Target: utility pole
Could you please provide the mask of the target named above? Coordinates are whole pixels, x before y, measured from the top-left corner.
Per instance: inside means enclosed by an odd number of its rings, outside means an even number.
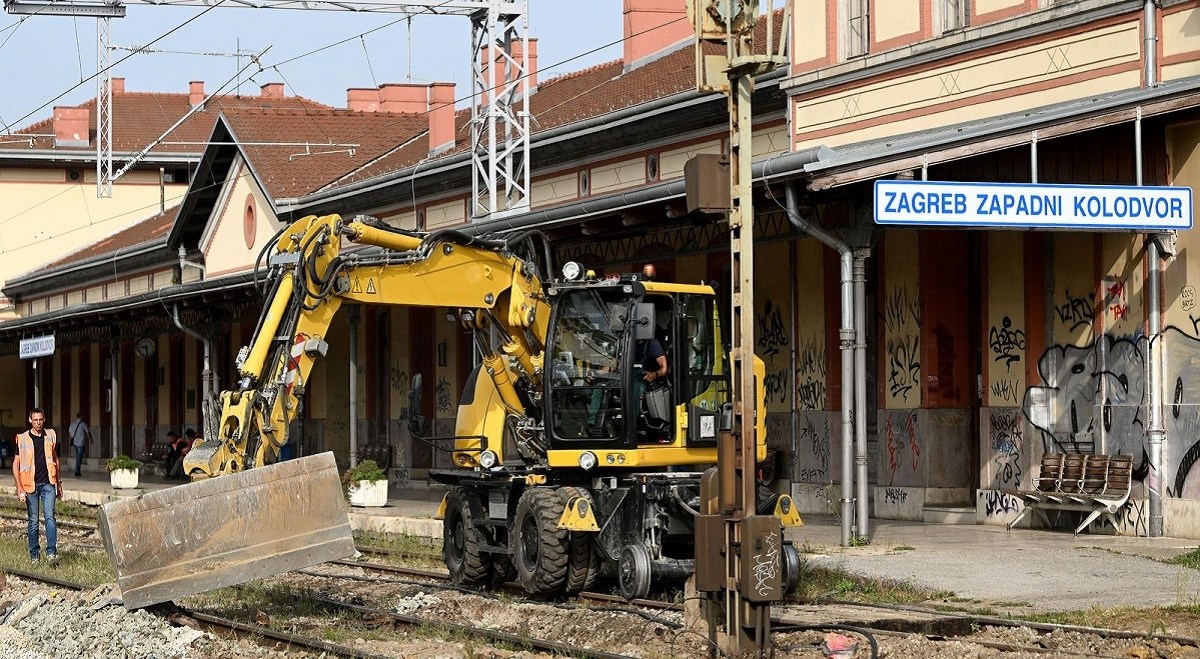
[[[729,121],[728,164],[730,201],[728,212],[731,257],[732,345],[731,359],[733,430],[721,433],[718,440],[718,464],[714,478],[710,473],[702,482],[703,511],[696,524],[696,588],[706,594],[702,608],[708,622],[710,639],[726,656],[771,656],[770,603],[782,599],[784,542],[780,519],[772,515],[757,515],[757,427],[764,420],[757,415],[754,366],[754,215],[752,199],[752,97],[755,77],[785,64],[784,46],[788,13],[785,2],[784,27],[777,41],[774,31],[772,2],[766,2],[766,12],[760,11],[761,0],[690,0],[689,9],[697,32],[696,61],[698,91],[723,91],[728,97]],[[760,15],[766,15],[765,43],[755,49],[754,31]],[[711,42],[725,45],[725,55],[705,54],[704,46]]]

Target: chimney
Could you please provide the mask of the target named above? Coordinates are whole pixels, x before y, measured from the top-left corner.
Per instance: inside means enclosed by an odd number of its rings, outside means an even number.
[[[531,93],[536,90],[538,69],[537,68],[537,39],[531,37],[528,41],[529,47],[529,58],[524,57],[522,44],[519,40],[512,43],[512,56],[517,61],[523,61],[526,69],[525,76],[521,83],[521,87],[528,87]],[[495,56],[492,60],[492,66],[497,67],[497,77],[496,86],[502,86],[505,72],[505,62],[498,49]],[[483,80],[488,82],[488,64],[490,53],[489,46],[484,46],[481,52],[481,62],[484,73]],[[480,104],[487,105],[491,96],[490,90],[484,90],[481,96]],[[507,72],[510,80],[516,79],[517,73],[514,69]]]
[[[387,112],[424,113],[428,108],[428,86],[423,84],[413,84],[389,83],[379,86],[380,110]]]
[[[112,77],[111,80],[111,92],[115,94],[125,92],[125,77]]]
[[[430,155],[435,155],[451,148],[455,145],[455,85],[451,83],[431,83],[429,87],[429,135],[428,142]]]
[[[205,98],[204,81],[191,81],[189,84],[189,102],[191,107],[198,107],[204,102]]]
[[[53,119],[56,147],[87,147],[90,142],[89,136],[90,120],[89,110],[85,107],[69,107],[55,106],[53,112]]]
[[[347,107],[349,110],[366,112],[376,112],[380,110],[380,90],[375,88],[347,88]]]
[[[284,83],[267,83],[262,85],[261,86],[261,98],[284,98]]]
[[[627,70],[641,60],[683,40],[694,36],[694,27],[688,19],[684,0],[624,0],[624,66]]]

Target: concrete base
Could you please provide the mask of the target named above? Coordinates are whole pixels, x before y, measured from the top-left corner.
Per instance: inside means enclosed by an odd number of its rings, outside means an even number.
[[[841,487],[827,484],[799,483],[792,483],[792,497],[800,514],[833,514],[836,503],[840,498],[840,489],[835,491],[833,487]]]
[[[350,514],[350,521],[352,530],[357,532],[364,531],[399,534],[403,534],[440,540],[443,536],[443,526],[441,520],[375,515],[359,513],[352,510]]]
[[[874,512],[876,518],[915,521],[920,521],[922,517],[922,511],[926,505],[926,497],[929,489],[920,487],[875,487],[874,492]]]
[[[977,523],[976,512],[973,506],[926,506],[922,512],[922,521],[929,524],[956,524],[973,525]]]

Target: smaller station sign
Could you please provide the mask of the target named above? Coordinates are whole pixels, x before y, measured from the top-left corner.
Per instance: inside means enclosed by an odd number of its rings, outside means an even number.
[[[55,336],[54,334],[20,340],[19,347],[19,357],[22,359],[27,359],[53,355],[55,351]]]
[[[877,180],[874,189],[875,223],[901,225],[979,227],[1104,229],[1153,231],[1191,229],[1193,222],[1192,191],[1189,187],[978,183],[889,180]]]

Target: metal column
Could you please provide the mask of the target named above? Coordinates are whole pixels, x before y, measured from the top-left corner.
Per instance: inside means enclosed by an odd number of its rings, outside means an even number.
[[[349,326],[350,330],[349,347],[349,461],[351,469],[357,465],[357,407],[358,333],[360,314],[360,305],[350,305],[349,310]]]

